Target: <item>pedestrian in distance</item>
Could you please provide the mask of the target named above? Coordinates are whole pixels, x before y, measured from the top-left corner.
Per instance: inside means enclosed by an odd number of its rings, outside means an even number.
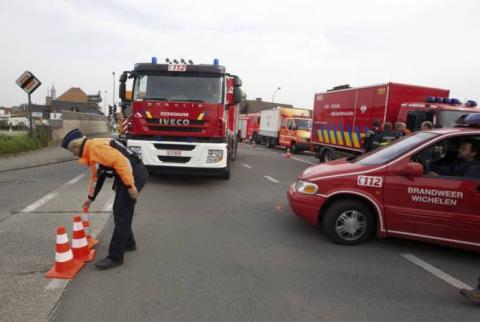
[[[395,133],[396,131],[397,138],[402,137],[406,135],[412,134],[411,133],[411,131],[409,130],[404,122],[396,122],[395,127],[396,129]]]
[[[392,123],[388,122],[385,122],[382,131],[378,133],[373,137],[370,145],[366,147],[365,147],[367,152],[389,144],[398,138],[395,131],[393,131],[393,127]]]
[[[368,130],[365,137],[364,146],[365,151],[367,151],[367,152],[371,150],[371,146],[373,141],[373,137],[380,132],[380,122],[376,117],[373,121],[373,127]]]
[[[89,208],[101,189],[107,177],[114,177],[115,200],[113,206],[113,212],[115,227],[110,243],[108,256],[96,262],[95,266],[100,269],[107,269],[124,264],[124,251],[133,251],[137,248],[132,229],[132,223],[136,202],[148,176],[146,168],[140,158],[134,153],[117,141],[109,138],[97,138],[87,139],[80,130],[76,129],[66,134],[60,145],[79,158],[80,163],[90,167],[90,178],[88,196],[82,207]]]
[[[421,123],[421,127],[420,130],[425,131],[425,130],[429,130],[433,129],[433,123],[429,121],[425,121]]]

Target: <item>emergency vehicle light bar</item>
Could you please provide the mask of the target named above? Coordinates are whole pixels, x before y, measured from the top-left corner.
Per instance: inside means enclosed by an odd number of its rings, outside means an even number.
[[[451,98],[445,97],[446,98],[440,97],[429,96],[424,100],[428,103],[440,103],[454,105],[461,105],[462,103],[459,99],[455,98]]]
[[[471,125],[479,126],[480,124],[480,113],[471,113],[473,114],[468,114],[460,117],[456,122],[457,124],[468,125],[473,126]]]

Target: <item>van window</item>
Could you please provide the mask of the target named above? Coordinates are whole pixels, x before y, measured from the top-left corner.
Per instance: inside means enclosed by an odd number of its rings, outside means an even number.
[[[433,111],[415,110],[417,111],[412,111],[408,112],[406,122],[407,128],[413,132],[420,130],[421,126],[421,124],[425,121],[429,121],[433,123],[434,113]]]

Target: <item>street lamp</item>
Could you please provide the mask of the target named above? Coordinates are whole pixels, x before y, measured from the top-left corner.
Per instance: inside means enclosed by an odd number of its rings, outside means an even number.
[[[107,92],[109,91],[105,90],[104,91],[104,113],[107,113],[108,109],[107,111],[107,105],[106,107],[107,101]]]
[[[112,100],[112,106],[115,107],[115,72],[112,72],[113,83]]]
[[[273,91],[272,100],[272,104],[274,101],[274,99],[277,92],[281,90],[281,89],[280,85],[279,88],[278,86],[274,92]]]

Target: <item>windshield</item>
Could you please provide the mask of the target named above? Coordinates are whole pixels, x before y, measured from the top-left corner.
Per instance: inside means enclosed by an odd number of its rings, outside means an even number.
[[[438,125],[443,128],[446,127],[454,127],[456,124],[456,120],[460,118],[462,116],[471,113],[464,111],[440,111],[438,115]]]
[[[223,86],[222,77],[218,76],[188,76],[158,75],[141,75],[135,80],[134,95],[134,99],[151,99],[173,101],[183,101],[213,103],[223,103]]]
[[[311,120],[305,119],[296,119],[294,120],[296,128],[299,130],[310,130],[311,128]]]
[[[387,163],[398,157],[402,155],[406,152],[416,147],[425,142],[430,140],[438,134],[423,132],[419,132],[413,135],[406,136],[383,148],[365,154],[354,160],[354,162],[363,165],[378,165]]]

